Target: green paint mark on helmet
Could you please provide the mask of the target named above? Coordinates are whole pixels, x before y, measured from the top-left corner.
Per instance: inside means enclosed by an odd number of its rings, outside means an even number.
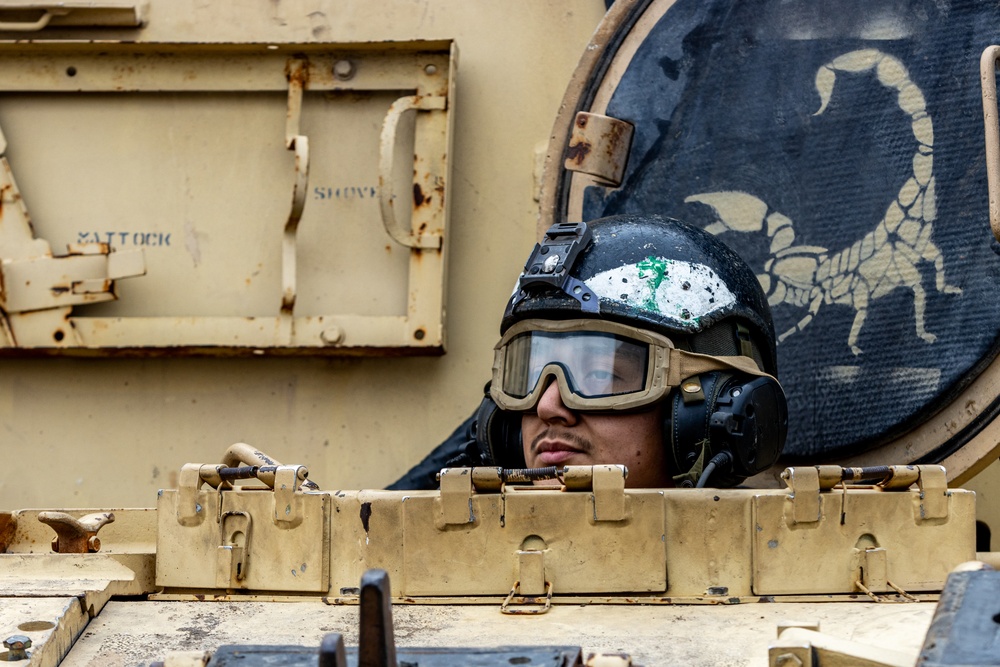
[[[637,263],[638,275],[639,279],[646,279],[650,288],[648,297],[642,305],[646,309],[655,312],[660,312],[656,300],[656,296],[658,288],[666,276],[666,271],[669,261],[665,259],[649,256],[643,261]]]

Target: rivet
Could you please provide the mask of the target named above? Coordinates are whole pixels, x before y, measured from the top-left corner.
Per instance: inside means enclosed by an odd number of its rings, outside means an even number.
[[[329,345],[333,345],[340,344],[344,338],[344,331],[338,326],[332,326],[323,330],[320,335],[322,341]]]
[[[696,393],[702,389],[699,383],[694,381],[688,381],[682,384],[682,390],[687,393]]]
[[[425,65],[424,72],[428,75],[432,76],[436,74],[438,70],[436,66],[432,64]]]
[[[333,73],[336,78],[341,81],[346,81],[351,79],[355,74],[355,68],[353,63],[349,60],[344,59],[336,62],[333,67]]]

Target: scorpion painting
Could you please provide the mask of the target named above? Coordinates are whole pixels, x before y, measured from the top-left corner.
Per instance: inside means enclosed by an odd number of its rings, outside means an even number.
[[[804,0],[651,0],[665,9],[643,28],[639,41],[619,48],[619,61],[590,93],[590,110],[630,122],[636,129],[620,187],[564,179],[561,203],[566,217],[588,219],[619,213],[658,212],[699,224],[735,248],[753,266],[769,298],[779,338],[780,377],[790,401],[788,456],[830,458],[866,450],[907,433],[953,399],[997,355],[1000,318],[997,302],[1000,261],[989,230],[978,83],[978,55],[1000,30],[1000,19],[983,3],[944,0],[808,2]]]
[[[732,231],[753,232],[767,229],[770,255],[759,278],[772,306],[782,303],[809,307],[808,313],[795,327],[778,336],[780,342],[810,322],[822,303],[835,303],[853,306],[856,314],[848,339],[852,353],[860,355],[857,340],[871,300],[887,295],[897,287],[905,287],[913,291],[916,334],[927,343],[934,343],[937,337],[925,329],[926,298],[917,262],[924,260],[934,264],[937,291],[960,294],[960,289],[945,284],[942,255],[931,239],[936,204],[933,171],[933,122],[927,113],[922,91],[910,80],[899,60],[873,49],[846,53],[818,70],[816,87],[823,104],[817,115],[823,112],[831,97],[836,72],[877,71],[879,82],[898,91],[900,108],[911,118],[917,150],[913,157],[913,176],[907,180],[875,228],[851,246],[833,254],[823,248],[794,245],[795,237],[793,222],[781,213],[773,212],[765,218],[767,204],[750,195],[738,192],[707,193],[688,197],[686,202],[700,202],[713,206],[721,221],[706,228],[713,233]]]

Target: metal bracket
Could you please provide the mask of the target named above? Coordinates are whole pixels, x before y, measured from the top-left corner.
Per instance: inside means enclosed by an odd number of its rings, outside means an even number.
[[[146,271],[143,250],[112,252],[106,243],[69,244],[67,255],[40,257],[28,259],[4,259],[0,265],[0,282],[5,286],[0,295],[0,306],[6,313],[16,313],[115,300],[113,280],[144,275]]]
[[[115,520],[114,514],[109,512],[89,514],[79,518],[74,517],[64,512],[52,511],[42,511],[37,516],[38,520],[54,529],[57,536],[52,542],[52,550],[57,553],[95,553],[100,551],[101,542],[97,535],[101,528]]]
[[[446,468],[441,470],[440,479],[439,521],[442,528],[451,525],[462,525],[472,523],[476,520],[472,508],[473,476],[473,469],[467,468]]]
[[[627,164],[634,131],[634,126],[628,122],[607,116],[581,111],[576,114],[569,142],[565,153],[564,168],[568,171],[580,172],[593,176],[603,185],[618,187],[621,183]]]
[[[203,481],[201,475],[201,464],[184,464],[179,474],[177,499],[176,504],[176,516],[179,524],[186,527],[191,527],[199,525],[203,522],[207,513],[199,502],[199,491]]]
[[[545,576],[544,551],[533,549],[517,551],[518,559],[518,581],[515,585],[515,589],[519,584],[522,595],[532,597],[542,595],[545,591],[548,583]]]
[[[274,498],[274,521],[279,528],[293,528],[302,523],[303,513],[301,500],[302,496],[299,486],[300,477],[305,469],[301,466],[278,466],[274,474],[273,494]]]
[[[789,524],[815,523],[821,520],[820,493],[820,476],[816,467],[788,467],[780,474],[791,492],[786,503],[786,519]],[[787,511],[789,505],[791,512]]]
[[[222,513],[221,522],[221,535],[222,543],[217,550],[216,585],[220,588],[238,588],[246,577],[249,564],[249,555],[251,551],[252,520],[250,514],[244,511],[230,511]]]
[[[938,519],[944,519],[948,517],[948,502],[950,494],[947,487],[947,479],[944,467],[936,465],[918,465],[919,477],[917,481],[919,489],[919,502],[915,510],[917,520]]]
[[[862,591],[871,591],[884,592],[888,590],[888,573],[887,552],[885,548],[877,547],[862,549],[857,549],[858,561],[858,582],[863,586]]]
[[[625,480],[627,476],[627,471],[624,465],[594,465],[593,470],[593,487],[594,521],[620,521],[626,519]]]

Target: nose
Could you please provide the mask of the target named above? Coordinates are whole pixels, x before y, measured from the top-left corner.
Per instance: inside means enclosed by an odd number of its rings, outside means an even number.
[[[558,423],[568,427],[577,424],[577,416],[576,412],[566,407],[562,400],[558,385],[554,378],[550,378],[549,382],[538,402],[536,410],[538,416],[544,423]]]

